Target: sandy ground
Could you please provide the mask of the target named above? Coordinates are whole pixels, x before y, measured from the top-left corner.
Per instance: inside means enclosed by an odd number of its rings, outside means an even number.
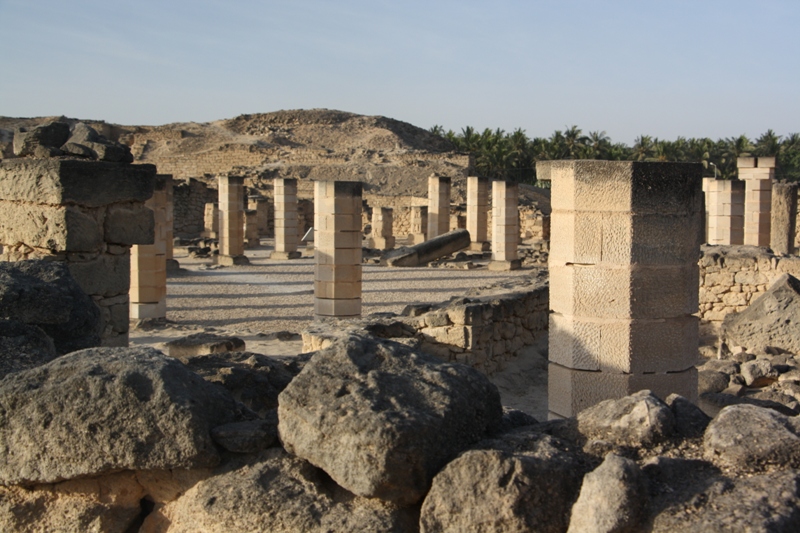
[[[271,241],[264,239],[261,247],[245,251],[251,263],[247,266],[212,268],[210,260],[189,258],[185,249],[175,248],[175,259],[180,262],[181,271],[169,274],[167,290],[167,325],[160,327],[131,330],[130,345],[147,345],[162,349],[167,341],[198,332],[212,332],[224,335],[235,335],[245,340],[247,351],[269,355],[296,355],[302,351],[300,338],[284,341],[274,338],[274,334],[280,332],[300,333],[314,322],[313,309],[313,257],[287,261],[270,261]],[[416,303],[438,303],[463,294],[472,288],[489,286],[506,279],[529,274],[529,269],[506,272],[495,272],[481,268],[470,270],[454,270],[442,268],[388,268],[375,265],[363,265],[363,314],[389,312],[400,313],[406,305]],[[504,405],[525,411],[541,420],[546,419],[547,391],[546,342],[530,349],[491,378],[500,391]]]

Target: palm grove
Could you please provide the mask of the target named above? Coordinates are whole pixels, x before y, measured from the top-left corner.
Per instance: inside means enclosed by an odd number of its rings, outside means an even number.
[[[585,134],[576,126],[556,131],[548,138],[529,138],[521,128],[509,133],[499,129],[494,130],[486,129],[480,133],[468,125],[458,133],[444,130],[441,126],[434,126],[429,131],[451,141],[456,149],[473,155],[477,174],[486,177],[535,184],[535,162],[543,160],[581,159],[690,162],[703,162],[706,175],[727,179],[736,177],[737,170],[736,159],[743,156],[773,156],[777,158],[776,179],[800,181],[800,134],[795,132],[783,138],[770,129],[753,141],[744,135],[714,141],[709,138],[678,138],[674,141],[664,140],[645,135],[639,136],[631,147],[623,143],[613,143],[604,131]]]

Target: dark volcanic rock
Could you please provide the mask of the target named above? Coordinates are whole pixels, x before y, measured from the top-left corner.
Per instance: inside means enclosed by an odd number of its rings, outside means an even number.
[[[6,320],[0,319],[0,378],[12,372],[17,372],[45,364],[58,356],[51,338],[40,328],[12,320]]]
[[[36,148],[55,149],[60,148],[67,140],[70,134],[70,129],[69,124],[65,122],[56,121],[44,125],[38,126],[28,131],[19,129],[15,131],[13,143],[14,149],[14,154],[20,157],[37,155]],[[58,155],[58,153],[49,152],[53,155]]]

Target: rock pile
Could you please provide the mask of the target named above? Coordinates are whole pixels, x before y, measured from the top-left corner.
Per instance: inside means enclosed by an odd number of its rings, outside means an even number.
[[[61,121],[54,121],[30,129],[18,128],[14,131],[13,140],[13,154],[17,157],[33,157],[37,159],[64,156],[69,156],[102,161],[132,163],[133,157],[129,147],[120,143],[108,139],[86,124],[79,122],[71,128],[69,123]]]

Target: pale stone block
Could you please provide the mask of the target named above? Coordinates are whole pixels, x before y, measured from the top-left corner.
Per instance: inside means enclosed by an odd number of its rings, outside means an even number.
[[[132,285],[129,294],[131,303],[151,303],[158,302],[166,296],[166,287],[138,287]]]
[[[334,282],[314,281],[314,293],[316,298],[325,299],[360,299],[362,292],[362,284],[360,281],[356,282],[350,282],[338,281]]]
[[[499,259],[490,261],[487,266],[488,270],[493,271],[509,271],[516,270],[521,268],[521,262],[519,259],[506,257],[506,259]]]
[[[376,237],[371,240],[371,248],[378,250],[390,250],[395,247],[396,241],[394,237],[388,237],[384,238]]]
[[[322,249],[345,248],[361,248],[362,240],[362,235],[360,231],[324,231],[315,227],[314,238],[315,248]]]
[[[737,168],[756,168],[756,157],[737,157]]]
[[[362,263],[362,248],[332,248],[322,249],[318,247],[315,250],[315,257],[317,264],[324,265],[357,265]]]
[[[315,230],[324,231],[360,231],[361,227],[361,214],[325,214],[315,213],[314,222],[314,226]]]
[[[130,319],[135,320],[166,318],[166,303],[165,299],[163,299],[156,303],[137,303],[131,302],[130,307]]]
[[[776,158],[773,156],[759,156],[757,159],[757,168],[776,168]]]
[[[682,372],[643,374],[617,374],[602,372],[592,372],[570,369],[551,363],[548,368],[548,410],[561,417],[573,417],[584,409],[607,399],[619,398],[643,390],[650,390],[663,400],[671,394],[676,393],[696,403],[698,396],[697,370],[693,367]]]
[[[335,265],[317,264],[315,267],[314,281],[341,282],[360,282],[362,279],[362,264],[352,265]]]
[[[314,301],[315,314],[321,316],[333,316],[337,317],[356,316],[361,316],[361,299],[329,299],[315,298]]]

